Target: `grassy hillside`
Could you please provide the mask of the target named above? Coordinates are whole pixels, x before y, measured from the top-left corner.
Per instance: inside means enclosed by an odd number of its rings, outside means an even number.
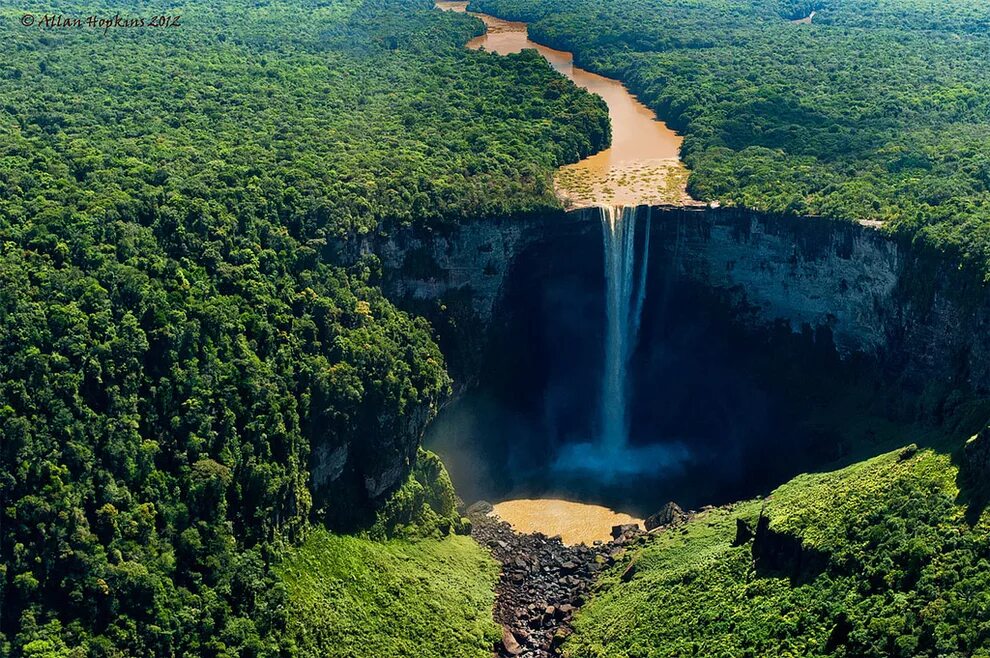
[[[287,550],[274,570],[279,589],[285,592],[283,651],[304,658],[418,658],[425,656],[468,658],[489,658],[493,644],[500,638],[500,630],[491,619],[499,567],[487,551],[469,537],[451,533],[465,531],[456,509],[456,497],[447,472],[436,455],[422,450],[411,475],[379,511],[375,525],[359,536],[340,536],[321,529],[313,531],[302,545]]]
[[[642,551],[635,576],[624,584],[614,572],[578,618],[577,631],[564,652],[572,658],[656,658],[670,656],[797,656],[954,657],[990,655],[990,518],[986,512],[975,526],[966,521],[964,506],[958,504],[957,470],[944,455],[911,449],[886,454],[832,473],[805,474],[778,488],[766,501],[751,501],[698,516],[684,531],[668,533]],[[801,541],[802,567],[782,560],[780,551],[754,559],[753,541],[734,547],[737,518],[754,527],[763,509],[773,531]]]
[[[301,657],[350,658],[421,658],[425,656],[447,656],[461,658],[490,658],[492,645],[501,635],[491,616],[498,567],[485,550],[468,537],[454,536],[445,539],[397,540],[378,542],[360,538],[336,536],[317,530],[277,568],[289,594],[288,632]]]

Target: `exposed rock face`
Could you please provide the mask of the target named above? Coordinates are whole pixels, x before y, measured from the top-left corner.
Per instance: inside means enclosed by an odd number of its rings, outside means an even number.
[[[666,504],[660,511],[646,518],[644,524],[647,531],[651,531],[657,528],[671,525],[682,522],[689,517],[680,506],[672,501]]]
[[[751,540],[754,536],[753,530],[746,521],[740,518],[736,518],[736,534],[732,546],[736,547],[744,545]]]
[[[486,515],[492,512],[494,508],[492,504],[486,501],[478,501],[468,507],[465,512],[470,518],[478,515]]]
[[[546,221],[540,218],[523,217],[465,223],[447,232],[433,232],[402,230],[376,243],[375,248],[385,268],[394,275],[387,278],[388,291],[400,299],[426,301],[439,299],[452,290],[470,288],[472,309],[480,321],[487,323],[490,319],[506,273],[519,250],[541,235]]]
[[[650,213],[652,222],[651,280],[687,280],[723,293],[741,323],[757,329],[783,322],[795,333],[810,329],[831,340],[842,358],[858,353],[877,359],[892,375],[906,375],[917,383],[934,381],[956,388],[967,386],[979,393],[990,392],[990,342],[984,338],[990,325],[990,293],[973,272],[961,271],[952,258],[922,251],[872,228],[853,223],[810,217],[785,217],[737,209],[699,209],[655,207],[638,211]],[[596,221],[595,210],[581,210],[582,221]]]
[[[944,257],[922,252],[866,226],[822,219],[781,217],[736,209],[643,207],[637,212],[650,213],[652,224],[650,277],[661,282],[676,279],[697,283],[721,293],[740,324],[759,330],[783,323],[796,332],[810,330],[844,357],[862,353],[876,360],[888,377],[919,386],[934,385],[967,393],[990,394],[990,297],[982,281]],[[391,229],[344,243],[337,257],[342,264],[354,263],[361,255],[374,253],[382,260],[384,292],[399,305],[432,321],[455,381],[462,388],[474,382],[508,276],[516,262],[564,236],[601,243],[601,223],[598,209],[585,209],[567,213],[479,220],[433,230],[422,228]],[[413,410],[405,428],[386,428],[381,442],[313,440],[313,483],[317,493],[341,488],[362,493],[366,502],[380,499],[406,476],[427,419],[426,410]]]
[[[355,428],[335,426],[331,420],[315,415],[310,432],[312,449],[310,459],[310,483],[316,508],[325,510],[327,520],[333,527],[346,530],[366,524],[388,496],[406,480],[414,463],[424,430],[432,414],[430,401],[425,400],[417,405],[410,405],[405,414],[395,417],[379,414],[367,436],[355,436]]]
[[[651,277],[673,277],[693,281],[725,293],[742,322],[759,329],[782,321],[798,333],[806,328],[823,329],[843,358],[859,352],[880,359],[894,374],[907,373],[919,380],[933,377],[954,386],[967,384],[980,393],[990,391],[990,341],[983,339],[990,329],[990,295],[978,277],[961,271],[951,259],[921,252],[872,228],[852,223],[818,218],[778,216],[731,208],[640,207],[638,212],[652,215]],[[600,210],[591,208],[543,216],[479,220],[441,231],[403,229],[354,243],[344,260],[372,250],[383,259],[385,292],[398,304],[427,316],[434,324],[456,381],[471,383],[487,331],[500,301],[506,277],[521,253],[564,235],[582,234],[590,240],[601,241]]]
[[[758,521],[752,546],[752,555],[758,573],[781,575],[788,577],[794,582],[803,582],[813,579],[827,566],[827,555],[815,549],[805,546],[800,538],[786,533],[779,532],[771,528],[769,517],[761,516]]]
[[[917,383],[934,381],[956,388],[967,386],[977,393],[990,392],[990,340],[984,339],[990,327],[990,294],[978,275],[961,269],[951,258],[923,252],[863,225],[819,218],[783,217],[736,209],[688,209],[652,208],[654,252],[650,260],[667,270],[662,274],[691,280],[724,292],[739,311],[739,320],[757,328],[783,320],[797,333],[807,327],[826,330],[841,357],[861,353],[876,359],[893,375],[906,375]]]
[[[521,252],[537,243],[571,232],[588,232],[591,239],[597,239],[598,223],[574,222],[562,212],[548,214],[474,220],[434,230],[422,228],[405,228],[377,234],[355,242],[341,258],[351,262],[364,253],[374,253],[381,259],[383,267],[383,290],[397,305],[428,318],[434,326],[455,384],[468,385],[474,380],[490,323],[501,295],[507,274]]]
[[[990,426],[968,440],[963,449],[962,462],[960,466],[960,476],[962,483],[971,489],[984,493],[990,490]]]
[[[987,427],[967,441],[962,451],[957,482],[960,488],[960,502],[964,502],[967,508],[966,517],[969,522],[975,525],[979,520],[990,501],[990,427]]]
[[[663,250],[666,275],[691,279],[712,288],[729,291],[736,305],[749,311],[742,319],[758,325],[784,319],[796,332],[805,325],[830,327],[839,353],[876,352],[887,343],[884,318],[878,313],[877,304],[890,299],[899,279],[900,255],[896,244],[874,231],[856,225],[810,218],[782,218],[730,210],[700,212],[653,209],[654,246]]]

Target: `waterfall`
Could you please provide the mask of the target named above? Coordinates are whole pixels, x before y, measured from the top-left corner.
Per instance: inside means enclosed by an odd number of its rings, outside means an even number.
[[[602,428],[601,445],[605,453],[618,453],[626,447],[629,432],[627,378],[627,368],[636,345],[645,294],[651,221],[647,218],[642,250],[642,262],[636,268],[636,207],[601,207],[605,269],[606,313],[604,364],[601,405],[601,418]]]
[[[629,446],[630,423],[629,417],[628,367],[636,347],[646,293],[651,225],[649,214],[639,224],[643,229],[641,239],[637,240],[637,207],[600,207],[603,237],[605,292],[605,322],[604,369],[601,394],[600,434],[595,441],[566,443],[561,449],[553,467],[560,472],[590,477],[600,482],[614,482],[618,478],[646,474],[656,478],[662,473],[676,473],[691,460],[691,452],[684,443],[669,439],[644,445]]]

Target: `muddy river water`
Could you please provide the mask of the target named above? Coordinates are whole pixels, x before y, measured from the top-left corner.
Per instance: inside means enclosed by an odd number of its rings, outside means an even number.
[[[517,499],[505,501],[494,506],[494,514],[511,525],[517,531],[527,533],[540,532],[548,536],[559,535],[565,544],[573,544],[584,543],[589,545],[598,540],[605,542],[611,539],[611,528],[617,525],[637,523],[642,527],[642,520],[627,514],[615,512],[607,507],[551,498]]]
[[[506,55],[517,53],[525,49],[535,49],[558,71],[579,86],[603,98],[607,105],[612,131],[612,147],[556,171],[554,183],[557,194],[566,208],[633,206],[643,204],[692,204],[686,192],[687,172],[679,158],[682,138],[664,124],[619,81],[601,76],[575,66],[571,53],[553,49],[529,40],[526,23],[507,21],[481,13],[467,12],[485,22],[486,33],[466,43],[468,48]],[[494,513],[522,532],[542,532],[550,536],[560,535],[566,543],[591,543],[596,540],[608,540],[611,526],[640,520],[598,505],[550,498],[521,498],[496,503]],[[465,12],[468,3],[464,1],[439,0],[435,6],[441,10]]]
[[[630,205],[668,203],[680,204],[691,202],[685,190],[687,172],[680,161],[679,154],[682,138],[655,117],[653,112],[631,94],[621,82],[592,73],[573,65],[573,54],[547,47],[529,39],[526,23],[508,21],[484,14],[468,12],[484,21],[487,29],[485,34],[468,42],[467,47],[505,55],[519,52],[524,49],[536,49],[554,68],[578,85],[603,98],[607,104],[612,128],[612,147],[578,162],[561,168],[554,179],[557,192],[567,208],[597,205]],[[439,9],[464,12],[468,3],[463,1],[441,0],[435,4]]]

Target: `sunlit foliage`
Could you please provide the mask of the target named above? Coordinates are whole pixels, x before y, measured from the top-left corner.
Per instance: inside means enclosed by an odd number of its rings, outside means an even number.
[[[668,123],[685,134],[683,156],[692,173],[688,188],[697,198],[765,210],[886,222],[889,229],[959,253],[985,270],[990,270],[990,83],[986,61],[990,46],[990,8],[987,4],[956,0],[476,0],[472,6],[500,15],[530,21],[533,38],[575,52],[578,63],[621,79]],[[791,22],[815,12],[811,25]]]
[[[308,483],[311,447],[361,446],[361,455],[397,442],[415,450],[418,433],[449,387],[443,361],[426,324],[395,309],[375,286],[381,269],[373,255],[346,266],[334,263],[341,247],[361,234],[403,223],[441,224],[489,214],[507,215],[557,206],[549,186],[552,170],[608,142],[608,121],[601,101],[576,89],[531,53],[507,58],[465,51],[462,43],[481,28],[474,18],[432,11],[429,3],[392,0],[258,3],[233,1],[174,4],[182,25],[165,29],[40,29],[21,26],[22,6],[0,5],[0,376],[0,654],[18,656],[271,656],[285,652],[287,594],[270,570],[282,547],[302,538],[309,522],[374,522],[375,504],[360,487],[360,464],[351,463],[358,486],[331,488],[325,500],[314,500]],[[161,3],[63,3],[57,10],[68,16],[158,13]],[[414,510],[420,491],[412,484],[396,522],[439,521]]]

